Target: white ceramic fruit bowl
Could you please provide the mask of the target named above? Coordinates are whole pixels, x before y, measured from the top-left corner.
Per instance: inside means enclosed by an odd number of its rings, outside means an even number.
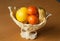
[[[14,15],[14,12],[12,12],[16,10],[16,7],[13,7],[13,11],[11,6],[8,7],[8,8],[10,12],[10,16],[15,23],[21,28],[21,33],[20,34],[22,38],[29,39],[35,39],[37,36],[37,31],[35,30],[38,30],[43,27],[44,27],[45,23],[46,25],[47,19],[50,15],[51,17],[51,14],[46,12],[45,16],[44,17],[41,13],[40,15],[40,9],[38,7],[38,9],[40,16],[39,15],[40,18],[38,19],[43,20],[38,24],[33,25],[29,24],[26,24],[22,23],[17,20],[16,19]]]

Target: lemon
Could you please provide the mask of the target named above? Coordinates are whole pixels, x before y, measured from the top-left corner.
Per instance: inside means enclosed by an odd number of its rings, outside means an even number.
[[[27,8],[25,7],[21,7],[21,8],[17,10],[16,15],[16,19],[21,22],[26,22],[27,18]]]

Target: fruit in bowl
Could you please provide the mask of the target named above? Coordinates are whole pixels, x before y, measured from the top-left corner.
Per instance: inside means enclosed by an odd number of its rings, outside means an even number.
[[[32,24],[33,25],[38,23],[39,21],[39,15],[37,7],[33,6],[28,6],[30,7],[21,7],[21,8],[17,10],[16,15],[16,19],[21,22],[24,23]]]
[[[36,8],[35,6],[31,7],[33,6],[25,7],[21,7],[21,8],[17,10],[16,15],[17,16],[14,16],[14,12],[12,11],[12,7],[8,6],[10,7],[8,7],[10,12],[10,16],[15,23],[21,28],[21,33],[20,34],[22,38],[29,39],[35,39],[37,36],[37,30],[41,29],[46,23],[48,21],[46,21],[49,16],[51,16],[51,14],[50,13],[46,13],[46,11],[45,10],[41,8]],[[14,10],[16,10],[15,7]],[[32,25],[31,26],[31,24],[32,24]],[[35,24],[36,24],[36,25],[35,26]]]

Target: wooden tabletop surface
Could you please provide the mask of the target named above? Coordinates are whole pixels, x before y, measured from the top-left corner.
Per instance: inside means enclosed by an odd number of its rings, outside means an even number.
[[[60,41],[60,3],[55,0],[0,0],[0,41]],[[48,18],[47,23],[44,28],[39,31],[38,37],[34,40],[28,40],[21,38],[20,33],[20,28],[14,23],[9,14],[8,6],[12,6],[12,7],[16,6],[17,7],[25,6],[28,6],[33,5],[39,7],[40,6],[44,8],[46,8],[44,9],[52,14],[51,18],[50,16],[49,19]]]

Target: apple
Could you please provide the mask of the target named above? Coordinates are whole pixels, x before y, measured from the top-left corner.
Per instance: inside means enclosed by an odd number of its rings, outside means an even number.
[[[27,12],[27,8],[25,7],[21,7],[21,8],[17,10],[16,15],[16,19],[21,22],[26,22],[27,18],[27,14],[28,16]]]

